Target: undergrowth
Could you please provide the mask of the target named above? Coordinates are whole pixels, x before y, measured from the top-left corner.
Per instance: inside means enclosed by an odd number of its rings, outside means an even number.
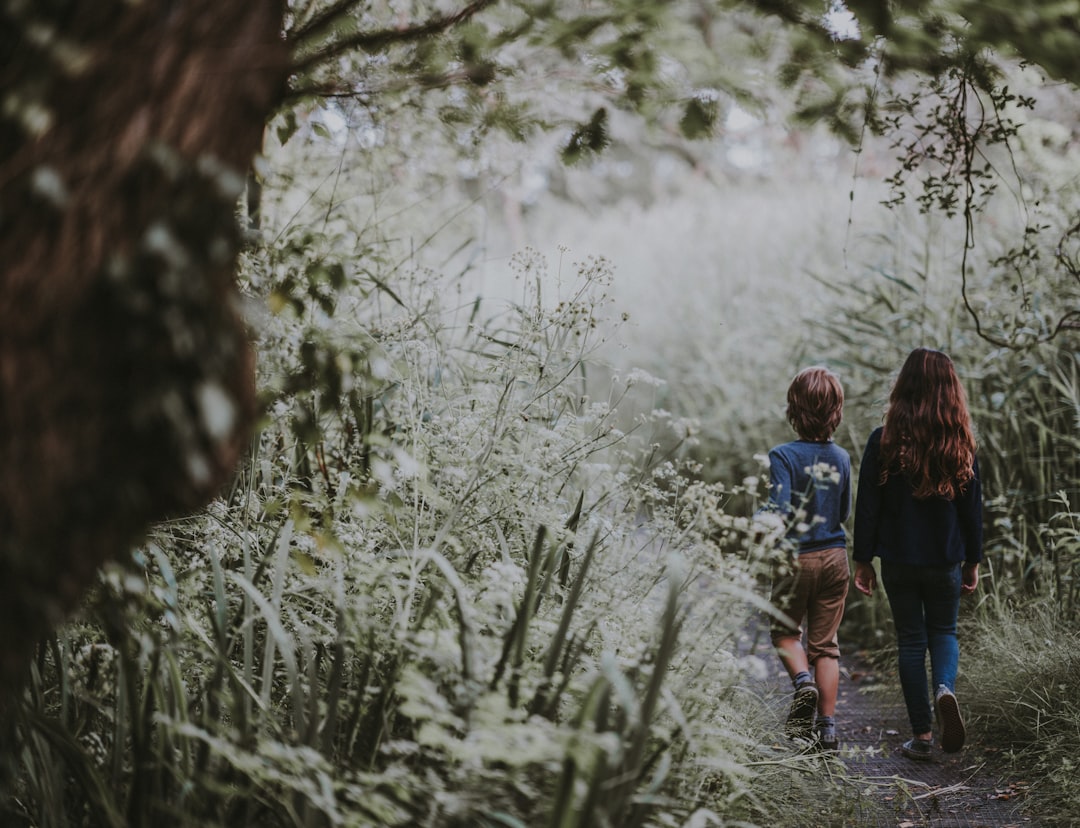
[[[1077,757],[1080,752],[1080,642],[1074,625],[1064,624],[1057,603],[1040,599],[995,615],[994,623],[985,623],[980,629],[965,636],[963,658],[971,690],[965,696],[973,722],[984,742],[1007,760],[1010,775],[1002,782],[1002,789],[1017,796],[1030,795],[1030,806],[1042,825],[1073,825],[1080,802],[1080,784],[1077,780]]]
[[[1039,819],[1066,821],[1080,803],[1080,791],[1070,775],[1075,761],[1080,712],[1073,700],[1077,691],[1077,621],[1080,616],[1080,533],[1080,474],[1077,427],[1080,417],[1080,365],[1075,337],[1065,334],[1049,342],[1015,348],[994,347],[976,336],[944,271],[943,239],[930,220],[898,217],[892,243],[897,259],[882,261],[851,282],[829,282],[835,297],[835,316],[814,326],[819,338],[832,343],[830,354],[848,392],[842,440],[853,445],[853,459],[860,454],[871,429],[880,424],[892,379],[909,350],[923,344],[948,351],[966,386],[975,427],[984,498],[984,555],[978,593],[961,603],[961,658],[958,685],[975,739],[997,750],[1002,772],[1036,793],[1028,802]],[[870,598],[850,593],[841,639],[893,657],[894,640],[887,603],[880,593]],[[1050,293],[1042,297],[1046,313],[1054,310]]]
[[[533,250],[514,259],[522,300],[496,309],[457,297],[434,273],[419,271],[391,283],[337,255],[343,241],[304,230],[249,256],[246,287],[274,310],[259,321],[260,380],[267,416],[232,489],[200,514],[159,526],[125,565],[109,568],[85,610],[40,649],[16,722],[18,751],[6,760],[4,824],[27,826],[507,826],[784,825],[786,817],[775,791],[817,788],[806,758],[771,745],[778,722],[767,693],[747,691],[764,667],[737,643],[758,598],[762,557],[745,518],[724,511],[742,489],[697,481],[694,469],[658,452],[657,435],[694,440],[694,425],[659,410],[641,410],[622,431],[614,418],[629,388],[659,383],[641,371],[604,372],[604,388],[589,377],[612,269],[601,258],[553,267]]]

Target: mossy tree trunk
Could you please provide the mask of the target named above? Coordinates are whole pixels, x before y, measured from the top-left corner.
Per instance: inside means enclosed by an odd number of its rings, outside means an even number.
[[[196,508],[222,487],[247,441],[254,414],[253,359],[239,309],[233,274],[242,234],[236,216],[237,200],[268,117],[285,95],[289,59],[282,31],[284,0],[165,0],[76,2],[0,0],[0,380],[0,699],[17,687],[35,645],[76,605],[103,562],[127,552],[153,521]]]

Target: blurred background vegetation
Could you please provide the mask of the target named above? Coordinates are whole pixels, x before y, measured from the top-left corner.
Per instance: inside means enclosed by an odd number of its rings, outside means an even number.
[[[767,612],[762,597],[774,551],[756,541],[749,520],[761,494],[760,455],[790,436],[783,409],[789,379],[806,364],[827,364],[842,376],[848,399],[838,441],[857,461],[905,354],[918,344],[943,348],[954,358],[971,396],[986,495],[987,561],[979,595],[965,606],[961,688],[973,725],[1036,779],[1041,817],[1066,817],[1080,799],[1073,771],[1079,730],[1080,380],[1077,334],[1080,141],[1075,87],[1008,54],[886,80],[888,60],[860,64],[860,84],[782,83],[812,30],[780,29],[748,8],[681,2],[670,20],[612,3],[625,27],[598,41],[581,21],[538,16],[502,42],[476,20],[419,44],[408,89],[389,89],[379,60],[343,52],[294,76],[289,106],[269,123],[241,216],[251,236],[237,273],[255,342],[263,419],[231,489],[197,515],[160,524],[131,558],[107,569],[83,611],[40,648],[17,720],[21,748],[5,765],[5,825],[572,826],[802,824],[790,801],[819,801],[821,824],[855,824],[862,806],[850,781],[808,776],[798,749],[776,749],[775,694],[745,637]],[[892,638],[883,604],[851,594],[843,647],[887,653]],[[601,45],[642,48],[613,81],[591,71]],[[318,4],[293,4],[290,21],[301,42],[319,43]],[[450,74],[484,75],[489,49],[508,82],[459,85]],[[385,97],[339,89],[350,72],[368,78]],[[835,3],[827,33],[855,25]],[[675,89],[701,88],[671,112]],[[537,55],[524,48],[539,41],[564,49]],[[614,107],[607,82],[634,106]],[[631,65],[648,75],[637,98]],[[339,19],[336,38],[363,27]]]

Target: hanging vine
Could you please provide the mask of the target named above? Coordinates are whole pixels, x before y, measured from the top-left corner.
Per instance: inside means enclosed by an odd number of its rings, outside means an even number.
[[[1016,140],[1023,126],[1013,114],[1035,109],[1036,99],[1011,90],[984,54],[957,52],[961,56],[910,93],[895,93],[882,105],[883,118],[868,118],[868,125],[876,134],[896,136],[890,146],[897,153],[898,169],[886,181],[891,193],[884,203],[893,208],[905,203],[912,191],[920,213],[938,212],[949,219],[960,217],[964,224],[960,274],[962,303],[979,337],[998,347],[1020,349],[1050,341],[1063,332],[1080,328],[1080,308],[1067,308],[1055,320],[1041,319],[1032,301],[1031,278],[1045,270],[1043,258],[1048,246],[1045,238],[1055,225],[1037,218],[1039,202],[1029,203],[1015,160]],[[970,252],[976,248],[978,220],[1003,182],[1012,184],[1025,224],[1020,241],[986,264],[1009,281],[1015,303],[1011,321],[994,330],[972,299]],[[1075,215],[1055,246],[1053,258],[1058,268],[1080,286],[1080,273],[1072,249],[1080,231],[1080,221]]]

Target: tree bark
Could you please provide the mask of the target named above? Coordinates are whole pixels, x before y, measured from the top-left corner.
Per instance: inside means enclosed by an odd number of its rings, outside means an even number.
[[[260,145],[264,123],[285,94],[289,52],[281,35],[284,0],[98,0],[94,2],[0,0],[0,288],[0,700],[18,688],[34,646],[68,614],[92,583],[102,563],[128,551],[155,521],[200,507],[224,485],[247,441],[255,411],[252,355],[239,309],[233,269],[242,239],[236,211],[246,172]]]

